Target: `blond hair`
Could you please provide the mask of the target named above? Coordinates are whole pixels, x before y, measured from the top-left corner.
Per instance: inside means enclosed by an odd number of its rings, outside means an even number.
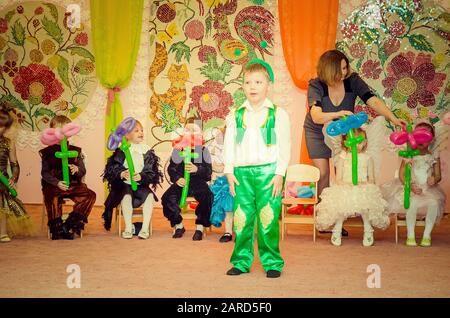
[[[332,85],[340,80],[342,76],[341,63],[342,60],[345,60],[348,70],[345,78],[347,78],[351,75],[351,71],[349,61],[347,57],[341,52],[337,50],[329,50],[322,54],[319,59],[317,66],[317,75],[320,80],[328,85]]]
[[[362,135],[364,136],[366,141],[367,141],[367,136],[366,131],[361,128],[354,128],[354,136],[358,136]],[[345,145],[345,141],[348,139],[348,134],[342,136],[341,143],[342,149],[347,150],[345,151],[350,151],[350,148]],[[361,151],[362,152],[366,151],[368,144],[367,142],[366,143]]]
[[[248,74],[259,72],[263,73],[266,77],[268,81],[270,81],[270,77],[268,72],[266,68],[261,64],[257,63],[253,63],[255,64],[250,64],[244,68],[243,74],[245,75]]]

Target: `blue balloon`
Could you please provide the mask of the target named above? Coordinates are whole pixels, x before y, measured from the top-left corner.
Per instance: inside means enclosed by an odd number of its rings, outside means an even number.
[[[326,131],[328,135],[333,136],[337,136],[343,134],[347,134],[350,129],[357,128],[361,127],[368,119],[368,114],[365,112],[359,112],[359,113],[340,119],[336,121],[331,122],[327,127]]]
[[[302,186],[298,188],[297,195],[298,198],[311,198],[314,196],[314,192],[312,188],[309,186]]]

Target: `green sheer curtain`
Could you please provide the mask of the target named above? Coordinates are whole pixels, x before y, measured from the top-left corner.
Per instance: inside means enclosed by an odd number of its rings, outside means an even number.
[[[106,141],[112,128],[116,127],[122,120],[122,105],[120,99],[120,91],[128,85],[130,81],[135,67],[137,55],[140,44],[140,37],[142,25],[143,5],[143,0],[90,0],[91,19],[93,43],[96,62],[96,74],[102,86],[108,89],[108,96],[106,113],[105,118],[105,159],[109,156],[110,152],[106,149]]]

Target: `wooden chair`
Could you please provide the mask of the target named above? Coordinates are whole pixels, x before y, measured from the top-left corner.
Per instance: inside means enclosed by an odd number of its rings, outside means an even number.
[[[116,210],[116,221],[118,232],[119,237],[121,237],[122,227],[122,219],[123,217],[121,205],[120,203],[115,210]],[[142,206],[137,208],[133,208],[132,220],[133,222],[133,218],[143,218],[143,208]],[[151,237],[153,228],[152,226],[153,216],[153,212],[150,220],[149,229],[149,233]]]
[[[315,207],[318,201],[317,196],[317,183],[320,177],[320,172],[318,168],[310,165],[301,164],[297,164],[288,167],[285,182],[285,190],[287,182],[306,182],[315,184],[315,192],[313,198],[299,198],[289,197],[288,191],[285,191],[285,198],[282,199],[282,211],[281,215],[282,217],[281,221],[282,225],[282,240],[284,240],[284,236],[288,234],[287,229],[287,224],[309,224],[313,225],[313,241],[315,242],[316,237],[315,218],[316,214]],[[297,205],[299,204],[312,204],[313,206],[314,212],[312,216],[306,215],[291,215],[286,212],[289,206]]]

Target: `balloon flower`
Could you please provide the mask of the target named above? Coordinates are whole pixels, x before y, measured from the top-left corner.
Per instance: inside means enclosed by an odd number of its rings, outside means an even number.
[[[368,120],[368,116],[366,112],[360,112],[350,116],[346,116],[339,120],[331,122],[328,126],[326,130],[329,136],[335,136],[348,134],[347,140],[344,142],[345,146],[351,148],[352,156],[352,183],[357,186],[358,182],[358,166],[357,145],[365,140],[364,135],[356,136],[354,134],[354,128],[359,128]]]
[[[107,148],[112,151],[113,151],[119,148],[124,152],[130,175],[131,187],[133,191],[137,191],[137,184],[133,177],[135,174],[135,169],[130,150],[130,144],[125,137],[125,135],[133,130],[136,124],[136,120],[131,117],[127,117],[118,125],[116,129],[113,129],[108,138],[107,144]]]
[[[192,159],[198,158],[198,153],[192,153],[191,150],[197,146],[203,144],[203,138],[201,133],[196,133],[192,134],[190,133],[186,133],[181,136],[177,138],[172,141],[173,148],[181,150],[183,149],[180,153],[180,157],[184,158],[184,174],[185,184],[183,188],[179,206],[183,210],[186,206],[186,201],[188,193],[190,181],[190,172],[186,168]]]
[[[402,131],[396,132],[391,133],[390,140],[396,145],[400,145],[407,144],[406,150],[399,151],[399,156],[404,158],[411,159],[415,156],[419,155],[420,151],[417,149],[417,144],[429,142],[433,139],[433,135],[425,128],[418,127],[413,130],[411,122],[405,127],[407,128],[403,127]],[[411,163],[407,162],[405,167],[404,188],[404,208],[408,210],[410,206],[411,176]]]
[[[44,130],[41,136],[41,142],[46,145],[52,145],[60,143],[61,151],[55,152],[55,157],[61,159],[62,163],[63,180],[66,185],[70,186],[69,170],[68,163],[68,158],[74,158],[78,157],[78,152],[74,150],[69,151],[68,148],[67,139],[79,133],[81,126],[75,123],[67,123],[64,127],[60,128],[48,128]]]

